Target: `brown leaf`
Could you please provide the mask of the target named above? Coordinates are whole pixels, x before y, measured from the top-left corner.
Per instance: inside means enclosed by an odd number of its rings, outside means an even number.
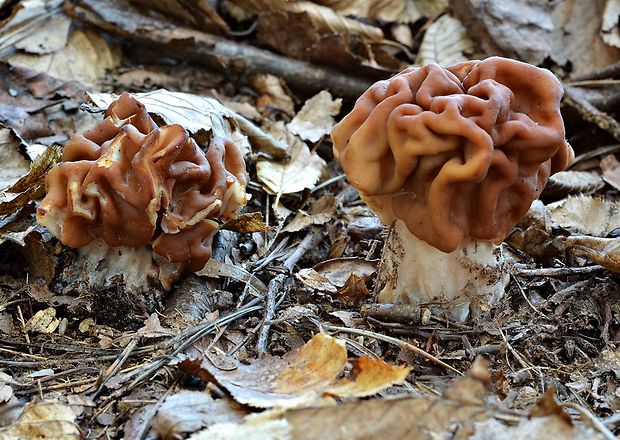
[[[573,426],[572,419],[560,405],[554,400],[555,393],[555,389],[553,386],[549,386],[543,396],[530,411],[530,417],[536,417],[557,416],[569,426]]]
[[[614,155],[607,155],[601,160],[600,165],[602,172],[602,176],[603,180],[616,189],[620,189],[620,163]]]
[[[255,211],[257,212],[243,213],[237,218],[224,223],[220,228],[241,233],[268,232],[272,229],[268,225],[264,223],[262,212]]]
[[[362,277],[352,274],[345,283],[345,285],[338,290],[334,296],[337,299],[348,306],[357,307],[365,300],[372,296],[367,287],[368,277]]]
[[[391,0],[314,0],[314,2],[330,7],[342,15],[347,16],[351,15],[358,17],[362,17],[373,20],[379,20],[388,22],[411,23],[423,18],[431,18],[436,16],[445,11],[448,7],[448,0],[419,0],[413,1]]]
[[[319,199],[314,201],[307,212],[299,210],[295,217],[290,221],[282,231],[283,232],[296,232],[306,228],[312,225],[323,225],[334,219],[334,215],[336,211],[336,200],[332,193],[326,193]]]
[[[53,333],[59,325],[60,320],[56,318],[56,310],[50,307],[39,311],[28,320],[25,325],[25,330],[34,332],[43,333]]]
[[[275,76],[270,74],[258,74],[249,79],[251,84],[259,93],[263,94],[257,99],[257,106],[259,111],[263,113],[270,107],[279,109],[289,114],[294,114],[294,102],[285,89],[285,85],[283,81]]]

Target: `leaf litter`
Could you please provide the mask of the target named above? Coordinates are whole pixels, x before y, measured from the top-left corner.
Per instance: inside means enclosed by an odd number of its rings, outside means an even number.
[[[0,438],[96,438],[351,438],[450,435],[466,438],[612,438],[620,429],[618,338],[620,334],[618,229],[617,112],[612,101],[619,76],[614,1],[604,8],[559,4],[494,7],[472,0],[446,2],[342,1],[287,2],[286,9],[276,10],[265,2],[152,2],[108,0],[25,0],[1,3],[0,53],[3,86],[0,92],[0,330]],[[564,105],[568,139],[578,155],[574,168],[554,176],[542,196],[504,244],[516,263],[506,299],[486,322],[454,323],[421,307],[373,304],[374,280],[386,231],[347,183],[332,157],[329,133],[336,120],[368,85],[415,62],[449,63],[506,52],[528,62],[545,62],[567,85],[570,97]],[[67,280],[77,252],[61,245],[34,222],[34,205],[44,192],[43,176],[55,164],[69,135],[94,126],[115,94],[130,89],[159,123],[181,123],[202,146],[215,135],[229,136],[245,148],[252,197],[241,217],[224,225],[214,242],[214,258],[196,275],[190,274],[174,286],[154,311],[137,307],[131,321],[110,320],[130,310],[117,306],[88,289],[71,289]],[[514,17],[514,7],[534,20],[526,25]],[[493,16],[508,17],[500,26]]]

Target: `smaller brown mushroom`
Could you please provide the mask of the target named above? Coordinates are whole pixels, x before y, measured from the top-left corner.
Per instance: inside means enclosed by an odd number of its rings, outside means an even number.
[[[242,154],[235,144],[226,139],[216,138],[211,141],[205,153],[180,125],[157,126],[141,103],[124,92],[106,111],[104,120],[95,128],[73,136],[65,146],[61,161],[46,177],[46,195],[37,209],[37,221],[66,245],[100,258],[109,254],[108,268],[102,276],[107,278],[113,273],[125,274],[125,282],[141,283],[141,277],[131,275],[136,271],[156,273],[164,288],[168,289],[183,270],[199,271],[211,257],[211,242],[219,227],[219,222],[235,218],[248,199],[245,192],[247,176]],[[133,267],[137,261],[151,260],[151,248],[154,262],[145,267]]]
[[[573,153],[565,138],[559,103],[563,92],[560,82],[547,70],[510,59],[493,57],[480,61],[472,61],[445,68],[433,64],[407,69],[388,80],[376,83],[358,99],[353,110],[333,130],[334,153],[352,184],[385,225],[393,225],[384,249],[379,279],[382,289],[378,297],[380,302],[427,304],[450,310],[452,318],[463,321],[471,314],[477,316],[487,310],[503,296],[508,277],[505,258],[499,245],[541,192],[551,174],[563,169],[572,161]]]

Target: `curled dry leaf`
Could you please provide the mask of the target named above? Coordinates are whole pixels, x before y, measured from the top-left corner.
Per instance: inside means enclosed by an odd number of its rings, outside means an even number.
[[[214,400],[207,392],[191,391],[185,390],[168,397],[162,404],[152,422],[152,431],[160,438],[165,440],[183,438],[184,434],[192,433],[216,423],[240,423],[248,411],[230,399],[222,399]]]
[[[10,128],[0,124],[0,163],[2,163],[0,170],[0,191],[9,187],[21,177],[27,173],[30,167],[29,162],[20,150],[25,148],[25,144],[14,131]]]
[[[231,230],[236,232],[243,233],[266,232],[272,229],[264,222],[262,212],[252,212],[250,213],[243,213],[237,218],[228,221],[221,226],[221,229]]]
[[[108,70],[115,68],[120,64],[120,54],[117,48],[111,47],[101,34],[91,30],[76,30],[71,35],[66,44],[62,49],[50,54],[41,55],[27,54],[16,54],[8,59],[11,64],[30,68],[57,78],[70,78],[78,81],[90,87],[98,87],[100,82],[105,76]]]
[[[44,194],[44,182],[46,173],[59,161],[61,153],[61,147],[49,147],[32,162],[29,170],[14,183],[10,187],[0,191],[0,215],[3,215],[15,212],[27,203],[40,197]]]
[[[67,404],[57,401],[45,401],[41,402],[28,404],[25,408],[22,414],[16,422],[4,428],[0,428],[0,439],[5,440],[38,439],[50,439],[77,440],[81,438],[81,434],[75,419],[79,413],[75,408]]]
[[[620,273],[620,238],[606,238],[586,236],[571,236],[561,239],[564,245],[566,250],[571,252],[573,255],[587,258],[593,262],[602,266],[615,273]]]
[[[373,276],[376,272],[378,260],[367,260],[357,257],[343,257],[324,261],[311,268],[302,269],[296,274],[296,278],[306,285],[306,286],[319,291],[335,294],[345,287],[348,282],[350,283],[351,277],[354,276],[359,280],[365,280]]]
[[[475,44],[468,36],[467,31],[458,19],[446,14],[441,16],[431,24],[424,35],[416,60],[416,64],[425,64],[434,63],[444,66],[448,66],[469,60],[475,51]]]
[[[448,0],[418,0],[414,1],[392,0],[314,0],[314,2],[331,8],[341,14],[346,16],[350,15],[375,20],[380,20],[388,22],[411,23],[423,18],[432,18],[445,11],[448,7]]]
[[[25,330],[28,331],[40,333],[53,333],[58,327],[60,320],[56,318],[56,310],[50,306],[49,308],[39,311],[28,320],[25,325]]]
[[[312,203],[308,211],[299,210],[295,216],[286,226],[281,232],[296,232],[306,228],[312,225],[322,225],[327,223],[333,219],[336,211],[336,200],[333,194],[327,193],[320,198]]]
[[[602,172],[602,179],[617,190],[620,190],[620,163],[614,155],[607,155],[601,160],[600,165]]]
[[[601,36],[604,42],[609,45],[620,49],[620,29],[618,21],[620,14],[620,1],[616,0],[607,0],[602,20],[601,31]]]
[[[324,90],[306,101],[302,108],[288,125],[289,130],[303,139],[312,142],[317,142],[324,136],[330,133],[335,123],[334,117],[340,112],[342,102],[341,98],[333,99],[331,94],[328,91]]]
[[[618,202],[613,200],[589,196],[582,195],[578,196],[572,196],[560,201],[548,205],[547,208],[550,214],[552,222],[554,226],[563,228],[575,233],[604,237],[620,225],[620,206]]]
[[[599,173],[590,171],[560,171],[550,177],[544,190],[541,197],[547,197],[558,198],[576,194],[590,194],[596,192],[604,186],[604,182]]]
[[[253,76],[250,80],[251,85],[260,93],[262,94],[257,100],[257,108],[262,112],[268,107],[274,107],[284,111],[289,114],[293,114],[294,110],[294,104],[293,100],[285,90],[285,86],[282,79],[270,74],[259,74]]]
[[[237,0],[236,4],[260,14],[269,13],[278,13],[287,12],[291,14],[306,14],[313,26],[317,31],[325,33],[358,34],[375,41],[379,41],[383,39],[383,33],[380,28],[362,23],[356,20],[345,17],[337,13],[333,9],[308,1],[265,0]]]
[[[349,376],[339,379],[347,363],[347,353],[343,342],[324,334],[319,333],[303,346],[286,354],[283,358],[267,356],[256,361],[252,365],[237,364],[235,369],[219,369],[208,359],[185,359],[178,363],[179,367],[190,374],[197,375],[206,380],[214,380],[229,391],[238,402],[260,408],[288,408],[331,403],[331,399],[325,400],[329,395],[343,397],[360,397],[372,395],[394,384],[402,383],[410,371],[408,367],[391,366],[380,360],[366,359],[355,361],[353,371]]]
[[[263,159],[257,161],[256,166],[257,177],[265,190],[272,194],[285,194],[298,192],[308,189],[314,188],[316,184],[327,167],[326,162],[313,151],[311,152],[307,145],[297,137],[288,132],[288,138],[290,159],[287,161],[275,161]]]

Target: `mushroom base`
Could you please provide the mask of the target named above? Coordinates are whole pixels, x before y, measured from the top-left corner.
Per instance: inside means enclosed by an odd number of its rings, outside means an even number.
[[[86,299],[84,305],[98,322],[118,328],[136,328],[142,325],[145,317],[161,308],[165,294],[165,287],[159,279],[161,269],[153,261],[151,249],[145,246],[139,247],[110,247],[101,240],[96,240],[79,250],[79,254],[75,261],[66,267],[58,280],[67,284],[66,292],[74,292]]]
[[[454,252],[446,253],[438,250],[412,234],[401,220],[395,220],[385,244],[380,265],[377,285],[379,292],[377,298],[378,302],[422,305],[426,305],[436,314],[447,315],[453,320],[462,322],[471,317],[478,317],[489,311],[503,296],[509,280],[508,263],[503,255],[501,247],[486,241],[469,239],[464,241]]]

